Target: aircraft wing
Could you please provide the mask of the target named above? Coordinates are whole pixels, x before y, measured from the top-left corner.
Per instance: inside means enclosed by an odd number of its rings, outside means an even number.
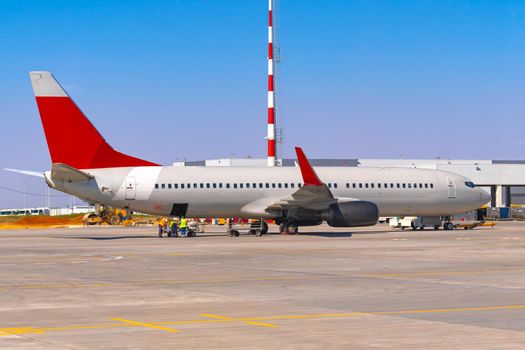
[[[299,146],[295,148],[301,173],[303,178],[304,185],[289,197],[281,199],[268,205],[266,211],[269,211],[285,209],[301,207],[301,208],[317,210],[326,209],[331,204],[337,202],[328,186],[320,180],[315,171],[309,162],[303,151]]]

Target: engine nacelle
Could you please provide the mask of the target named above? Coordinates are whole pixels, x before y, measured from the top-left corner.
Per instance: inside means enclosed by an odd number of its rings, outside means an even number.
[[[324,213],[323,218],[331,227],[344,227],[367,226],[375,225],[377,222],[379,217],[379,213],[377,205],[371,202],[363,201],[352,201],[348,202],[336,203],[330,205],[329,209]]]

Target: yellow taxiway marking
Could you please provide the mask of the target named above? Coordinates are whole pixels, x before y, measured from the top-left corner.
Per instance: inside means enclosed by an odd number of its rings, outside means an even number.
[[[273,328],[278,328],[279,326],[273,324],[265,323],[250,321],[245,321],[246,324],[254,325],[259,326]]]
[[[13,335],[30,334],[36,334],[43,333],[45,332],[41,329],[36,329],[32,327],[16,327],[12,328],[4,328],[0,329],[0,337],[5,336]]]
[[[165,327],[149,323],[144,323],[126,319],[120,318],[112,318],[112,320],[119,321],[121,322],[143,327],[161,330],[170,332],[174,333],[178,332],[178,330],[167,327]]]
[[[504,305],[502,306],[460,307],[454,308],[401,310],[395,311],[382,311],[339,313],[313,314],[293,315],[282,315],[251,317],[230,317],[208,314],[200,314],[211,319],[200,319],[176,321],[153,322],[145,323],[119,318],[113,318],[117,323],[89,325],[73,325],[57,327],[44,327],[40,328],[26,327],[0,328],[0,337],[4,336],[22,334],[39,334],[52,331],[62,331],[82,329],[104,329],[139,326],[154,329],[162,330],[174,333],[179,330],[163,326],[172,325],[207,324],[226,322],[226,323],[237,322],[242,322],[255,325],[274,328],[278,326],[267,323],[265,321],[316,319],[320,320],[324,319],[347,318],[362,316],[418,314],[437,313],[470,312],[497,311],[498,310],[525,310],[525,305]]]
[[[227,321],[237,321],[241,319],[238,319],[219,315],[209,314],[201,314],[201,316],[218,319],[220,320]],[[265,327],[274,328],[278,328],[279,326],[273,324],[257,322],[255,321],[242,321],[247,324]]]

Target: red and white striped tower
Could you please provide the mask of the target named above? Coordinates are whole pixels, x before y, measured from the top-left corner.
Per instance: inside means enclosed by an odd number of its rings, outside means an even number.
[[[273,28],[273,16],[272,12],[273,8],[273,0],[269,0],[269,10],[268,17],[269,21],[268,26],[268,132],[267,136],[268,148],[268,166],[275,166],[276,160],[275,121],[275,110],[274,79],[274,58],[273,41],[274,37]]]

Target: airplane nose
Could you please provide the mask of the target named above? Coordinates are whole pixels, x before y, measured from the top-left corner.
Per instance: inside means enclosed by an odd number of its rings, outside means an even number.
[[[487,204],[491,199],[491,195],[489,193],[484,190],[480,190],[480,199],[482,203],[483,204]]]

